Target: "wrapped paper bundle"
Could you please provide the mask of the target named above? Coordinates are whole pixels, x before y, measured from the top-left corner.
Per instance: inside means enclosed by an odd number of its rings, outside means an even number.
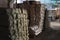
[[[29,36],[28,31],[28,21],[27,16],[28,18],[27,12],[24,8],[22,11],[24,12],[22,13],[20,8],[15,8],[17,9],[13,9],[12,13],[9,13],[9,17],[10,25],[9,30],[10,28],[11,38],[13,40],[29,40],[28,34]]]

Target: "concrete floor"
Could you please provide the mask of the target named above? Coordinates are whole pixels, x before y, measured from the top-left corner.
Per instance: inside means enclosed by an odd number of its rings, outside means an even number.
[[[57,21],[53,22],[50,22],[50,27],[55,30],[60,30],[60,22],[55,22]]]
[[[43,32],[37,36],[33,37],[35,38],[30,38],[30,40],[60,40],[60,31],[58,30],[59,31],[55,30],[54,30],[50,28],[43,30]]]

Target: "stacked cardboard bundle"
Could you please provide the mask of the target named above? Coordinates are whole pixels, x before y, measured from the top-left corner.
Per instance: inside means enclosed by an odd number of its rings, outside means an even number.
[[[18,9],[13,9],[12,13],[9,14],[10,27],[11,39],[14,40],[29,40],[28,35],[28,21],[27,16],[28,18],[27,11],[24,9],[22,9],[23,13],[22,14],[20,7],[19,9],[17,8]]]
[[[11,39],[14,40],[29,40],[28,34],[30,37],[30,35],[34,35],[32,36],[33,38],[35,34],[36,36],[37,35],[41,32],[42,32],[43,25],[44,15],[44,6],[41,6],[41,4],[38,4],[34,1],[29,1],[27,3],[27,1],[22,4],[18,4],[17,6],[20,8],[17,8],[13,9],[12,13],[9,13],[9,15],[10,27]],[[29,28],[30,30],[27,29]],[[29,23],[28,21],[29,19]],[[29,33],[27,32],[29,31]],[[15,5],[15,6],[16,6],[17,5]],[[41,14],[42,14],[42,15],[41,16]],[[33,29],[34,29],[34,30],[33,31]],[[32,30],[32,31],[31,32],[31,30]]]

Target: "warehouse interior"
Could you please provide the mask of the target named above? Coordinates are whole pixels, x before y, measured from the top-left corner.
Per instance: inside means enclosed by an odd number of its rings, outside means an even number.
[[[51,4],[44,4],[40,2],[42,1],[35,1],[37,0],[30,1],[32,0],[28,0],[24,1],[26,0],[21,1],[21,3],[18,3],[17,0],[13,1],[15,0],[7,0],[9,1],[5,0],[0,0],[0,40],[60,40],[60,5],[59,7],[60,3],[58,2],[57,1],[55,6],[55,4],[53,4],[54,6],[53,7],[49,9],[49,6],[50,8]]]

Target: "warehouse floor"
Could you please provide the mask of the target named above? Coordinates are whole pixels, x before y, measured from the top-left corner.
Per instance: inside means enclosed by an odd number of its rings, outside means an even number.
[[[43,32],[37,36],[33,38],[30,38],[30,40],[60,40],[60,31],[58,30],[59,31],[55,30],[54,30],[50,28],[43,30]]]

